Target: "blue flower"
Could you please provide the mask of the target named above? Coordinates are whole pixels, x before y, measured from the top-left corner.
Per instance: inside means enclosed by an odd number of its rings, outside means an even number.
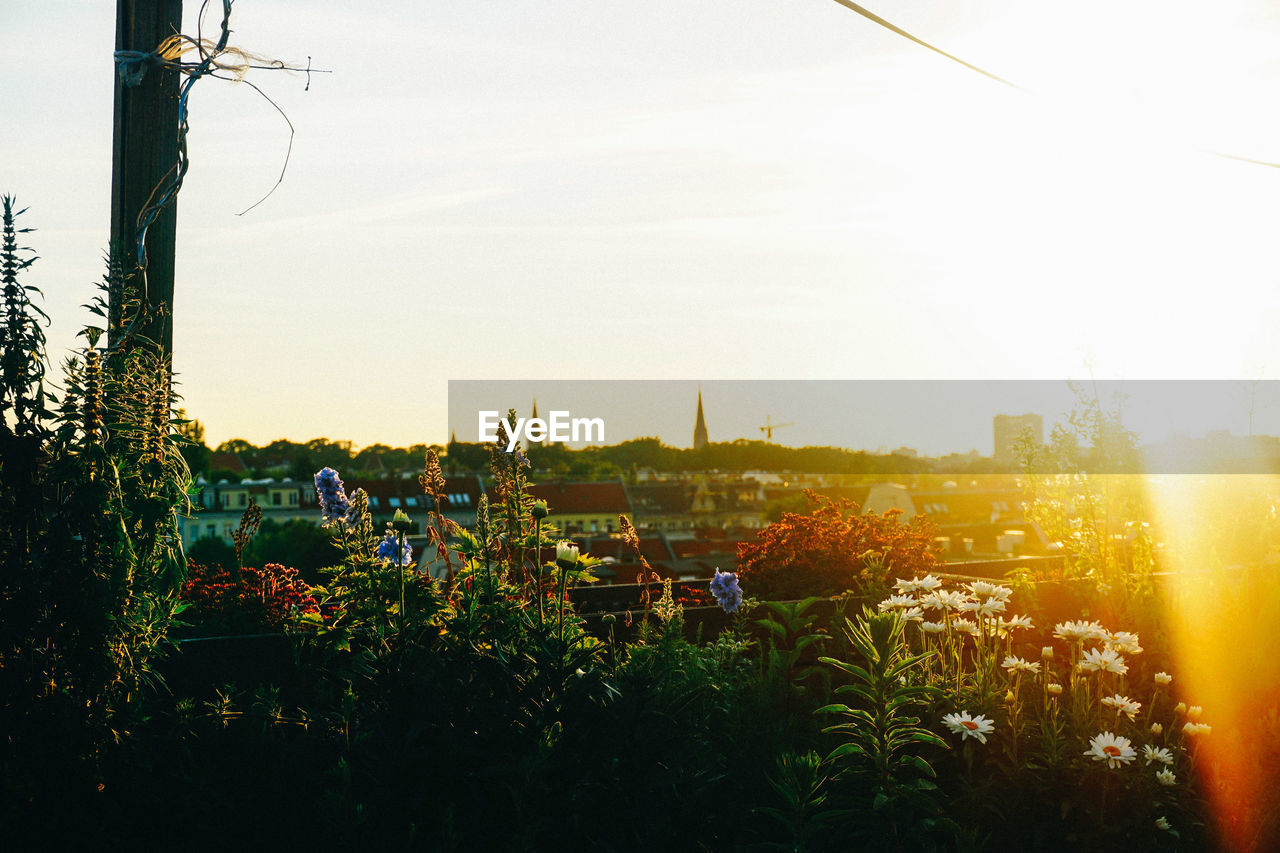
[[[318,498],[325,524],[343,520],[351,507],[343,485],[337,471],[329,467],[325,467],[314,476],[314,480]]]
[[[737,573],[723,572],[716,568],[716,573],[710,584],[710,590],[725,612],[733,613],[739,609],[743,599],[743,593],[739,586]]]
[[[388,532],[375,551],[375,557],[383,562],[396,563],[397,537],[395,533]],[[412,547],[407,541],[403,544],[398,565],[403,566],[411,565],[412,559]]]

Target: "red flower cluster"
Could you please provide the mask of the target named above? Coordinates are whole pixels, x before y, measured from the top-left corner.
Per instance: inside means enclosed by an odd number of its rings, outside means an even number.
[[[275,630],[284,626],[291,616],[319,612],[319,605],[296,569],[269,562],[261,568],[246,567],[236,570],[192,564],[188,565],[188,575],[180,596],[192,606],[184,615],[184,620],[202,630],[228,632]]]
[[[673,597],[676,604],[687,607],[698,607],[715,605],[717,603],[709,589],[704,589],[698,586],[682,585],[673,589]]]

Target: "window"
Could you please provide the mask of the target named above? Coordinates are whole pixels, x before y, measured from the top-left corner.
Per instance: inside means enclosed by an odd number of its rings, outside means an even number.
[[[244,493],[240,493],[238,496],[238,507],[246,507],[247,505],[248,495]]]
[[[298,505],[298,492],[289,492],[289,500],[288,502],[290,506],[294,506]]]
[[[401,504],[401,501],[399,497],[390,497],[389,500],[389,506],[392,508],[400,508]]]
[[[283,497],[282,493],[278,491],[274,491],[272,494],[272,506],[279,506],[283,505]]]
[[[369,496],[369,504],[371,508],[379,508],[379,498],[376,496]]]
[[[408,507],[418,507],[418,497],[411,496],[406,498],[405,502]]]

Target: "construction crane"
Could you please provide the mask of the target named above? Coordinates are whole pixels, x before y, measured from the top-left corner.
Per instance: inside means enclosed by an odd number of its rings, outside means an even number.
[[[771,442],[773,430],[794,425],[792,422],[777,424],[772,423],[770,417],[766,416],[766,425],[759,427],[760,431],[766,435],[766,441]]]

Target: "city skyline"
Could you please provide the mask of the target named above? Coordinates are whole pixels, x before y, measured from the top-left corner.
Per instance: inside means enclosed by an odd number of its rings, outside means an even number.
[[[552,410],[567,411],[571,417],[602,417],[606,426],[605,445],[643,437],[657,437],[673,448],[693,446],[699,401],[704,408],[709,442],[764,439],[762,427],[774,424],[774,443],[789,447],[826,446],[872,451],[910,448],[930,457],[977,451],[984,456],[994,455],[993,419],[1002,415],[1039,414],[1042,418],[1046,441],[1057,424],[1065,425],[1081,394],[1095,395],[1107,412],[1121,406],[1124,422],[1144,445],[1180,436],[1196,438],[1222,430],[1246,436],[1252,410],[1252,435],[1280,434],[1280,382],[1172,381],[1067,383],[1044,381],[873,381],[691,380],[559,381],[543,380],[459,380],[450,383],[450,431],[463,441],[477,440],[477,412],[496,411],[504,417],[514,401],[518,417],[530,417],[534,398],[544,420]]]

